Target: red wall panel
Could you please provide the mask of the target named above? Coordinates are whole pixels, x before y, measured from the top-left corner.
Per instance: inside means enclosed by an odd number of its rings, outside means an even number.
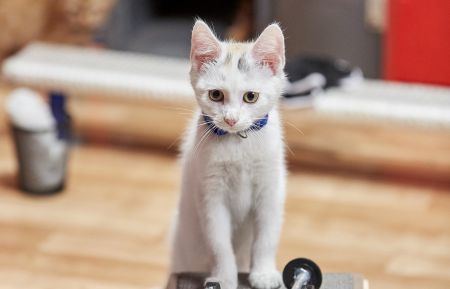
[[[450,0],[389,0],[388,9],[388,28],[385,35],[384,52],[384,78],[392,80],[423,82],[428,83],[450,85]]]

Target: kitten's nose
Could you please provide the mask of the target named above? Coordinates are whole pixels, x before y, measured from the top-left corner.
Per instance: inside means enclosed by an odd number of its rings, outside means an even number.
[[[225,116],[224,120],[228,125],[232,127],[233,126],[236,124],[237,120],[232,118],[226,118]]]

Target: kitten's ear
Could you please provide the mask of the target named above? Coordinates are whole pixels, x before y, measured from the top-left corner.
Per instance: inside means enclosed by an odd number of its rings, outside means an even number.
[[[193,28],[191,42],[191,53],[190,55],[192,67],[197,71],[199,71],[203,64],[213,61],[219,57],[221,52],[220,42],[219,41],[211,30],[206,23],[200,20],[197,20]]]
[[[283,32],[282,31],[278,24],[271,24],[264,30],[255,42],[252,51],[252,55],[257,62],[261,65],[269,67],[274,75],[281,71],[284,67],[285,63],[285,49]]]

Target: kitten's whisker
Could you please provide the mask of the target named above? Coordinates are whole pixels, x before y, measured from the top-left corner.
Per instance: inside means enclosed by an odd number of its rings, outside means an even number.
[[[295,125],[288,121],[285,122],[296,130],[303,135],[304,135],[304,132],[297,127]]]
[[[170,144],[167,148],[167,150],[169,150],[178,142],[183,138],[183,136],[179,136],[181,137],[178,137],[172,142]],[[208,125],[213,122],[209,122],[203,121],[204,122],[200,122],[197,124],[197,128],[199,128],[203,126]]]
[[[203,138],[207,133],[210,128],[208,128],[210,127],[206,128],[206,130],[202,132],[200,137],[199,140],[194,147],[194,152],[195,152],[200,143]]]
[[[169,150],[177,143],[182,139],[182,137],[178,137],[172,142],[171,143],[166,149]]]
[[[289,152],[294,156],[295,156],[295,154],[293,150],[291,149],[287,143],[286,141],[285,144],[285,145]]]
[[[212,129],[208,129],[199,142],[196,149],[195,148],[194,157],[198,152],[198,151],[200,148],[202,143],[207,140],[207,139],[211,133],[212,131]]]
[[[197,123],[197,127],[205,126],[206,125],[210,125],[211,122],[202,122],[198,124]]]
[[[165,109],[174,110],[184,111],[195,112],[196,110],[196,109],[184,107],[168,106],[162,106],[161,108]]]
[[[256,130],[252,128],[249,129],[253,132],[254,132],[255,135],[259,145],[263,145],[264,143],[263,139],[262,138],[262,134],[260,130]],[[284,142],[288,151],[294,156],[295,156],[295,154],[293,150],[291,149],[287,143],[288,142]]]
[[[197,144],[196,144],[194,148],[194,152],[193,156],[195,157],[196,153],[197,155],[197,150],[199,149],[202,142],[212,130],[213,129],[212,127],[208,127],[208,128],[202,135],[200,139]]]

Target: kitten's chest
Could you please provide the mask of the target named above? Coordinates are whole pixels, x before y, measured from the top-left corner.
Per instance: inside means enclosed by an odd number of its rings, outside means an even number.
[[[225,163],[233,163],[239,166],[242,171],[250,170],[250,171],[254,169],[254,164],[259,163],[264,160],[268,160],[275,155],[276,146],[266,135],[262,136],[249,135],[248,138],[244,139],[236,135],[231,136],[226,136],[222,139],[217,138],[208,143],[205,149],[206,156],[209,162],[218,164]]]
[[[230,212],[235,224],[238,224],[243,222],[252,210],[253,200],[255,196],[254,191],[254,179],[255,181],[254,171],[248,166],[244,164],[229,164],[225,170],[224,168],[223,180],[224,192],[223,198]]]
[[[281,137],[278,130],[269,124],[263,131],[249,133],[248,138],[243,139],[236,135],[214,136],[207,139],[199,146],[195,152],[195,157],[191,158],[195,168],[194,175],[201,176],[199,179],[203,181],[199,185],[202,187],[207,187],[211,190],[217,192],[217,197],[227,205],[233,219],[233,224],[238,224],[244,222],[255,204],[258,184],[268,181],[266,172],[282,164],[282,154]]]

